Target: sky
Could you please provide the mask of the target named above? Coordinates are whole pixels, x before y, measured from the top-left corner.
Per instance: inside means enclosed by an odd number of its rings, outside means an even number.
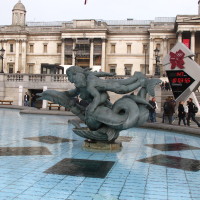
[[[75,19],[92,19],[115,20],[126,20],[127,18],[131,18],[137,20],[153,20],[157,17],[175,17],[179,14],[184,15],[198,15],[198,0],[87,0],[87,4],[83,5],[85,0],[21,0],[25,7],[27,12],[26,19],[27,22],[38,22],[61,21],[69,21]],[[10,25],[12,22],[12,10],[14,6],[19,0],[0,0],[0,25]]]

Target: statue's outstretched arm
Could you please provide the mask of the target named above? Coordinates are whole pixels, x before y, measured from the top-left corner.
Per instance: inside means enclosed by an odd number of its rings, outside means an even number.
[[[99,84],[98,86],[102,88],[104,88],[105,91],[109,91],[114,92],[118,94],[125,94],[131,92],[140,87],[144,85],[145,81],[145,79],[142,80],[142,79],[132,83],[131,84],[125,85],[126,84],[122,84],[119,82],[113,82],[115,83],[109,82],[105,82],[101,81],[101,84],[97,83]]]
[[[115,73],[101,72],[92,72],[94,76],[99,77],[113,76],[114,76],[117,74]]]
[[[69,90],[65,92],[67,96],[73,97],[77,97],[75,96],[79,95],[80,92],[79,91],[76,87],[75,89]]]

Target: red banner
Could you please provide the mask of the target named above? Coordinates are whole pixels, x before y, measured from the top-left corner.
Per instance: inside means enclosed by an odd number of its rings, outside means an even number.
[[[183,39],[182,41],[190,50],[190,39]]]

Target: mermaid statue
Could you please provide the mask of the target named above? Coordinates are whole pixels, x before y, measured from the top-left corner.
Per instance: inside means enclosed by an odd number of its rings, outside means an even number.
[[[149,79],[140,72],[135,72],[134,75],[126,79],[110,79],[105,77],[112,76],[115,74],[104,72],[92,72],[89,68],[85,69],[77,66],[69,67],[66,72],[69,81],[75,85],[75,89],[63,92],[51,90],[47,90],[39,94],[41,100],[48,100],[63,106],[80,118],[79,122],[75,120],[71,121],[75,127],[73,130],[77,135],[92,141],[114,142],[119,135],[120,131],[134,127],[140,126],[147,121],[149,113],[149,109],[151,106],[146,99],[147,93],[151,96],[155,96],[154,87],[161,82],[160,79]],[[108,92],[113,92],[117,94],[123,94],[123,96],[115,102],[111,103]],[[81,127],[80,121],[86,124]],[[133,94],[135,90],[138,90],[137,94]],[[77,101],[76,97],[79,97],[80,101]]]

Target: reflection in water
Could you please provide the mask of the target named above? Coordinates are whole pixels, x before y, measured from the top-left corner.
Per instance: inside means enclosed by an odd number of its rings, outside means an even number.
[[[182,170],[193,171],[195,172],[200,170],[200,161],[192,159],[183,158],[179,157],[164,155],[157,155],[155,156],[154,156],[139,160],[138,161],[152,164],[159,165],[172,168],[180,169]]]
[[[51,152],[45,147],[0,147],[0,156],[15,156],[24,155],[22,156],[29,155],[51,155]]]

